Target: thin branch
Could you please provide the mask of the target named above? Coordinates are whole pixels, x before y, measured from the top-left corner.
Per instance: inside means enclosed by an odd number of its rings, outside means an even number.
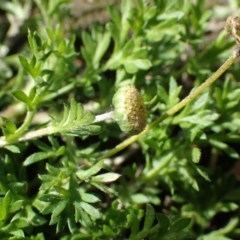
[[[93,123],[95,123],[108,120],[109,119],[113,119],[113,111],[112,111],[99,115],[95,116],[95,119]]]
[[[100,156],[99,160],[100,160],[111,157],[115,154],[128,146],[139,139],[141,137],[152,129],[157,125],[168,117],[175,114],[177,112],[184,107],[194,99],[197,97],[205,90],[223,74],[237,59],[240,55],[240,47],[237,47],[232,54],[218,70],[203,83],[189,94],[189,95],[169,110],[159,118],[155,121],[146,127],[144,131],[137,135],[132,136],[127,139],[118,145],[117,146],[101,156]]]
[[[49,126],[45,128],[44,128],[29,132],[21,136],[22,137],[15,138],[9,141],[7,141],[5,137],[0,137],[0,148],[10,144],[12,144],[16,142],[28,141],[29,140],[41,137],[48,135],[54,134],[60,132],[59,129],[59,128],[53,126]],[[113,118],[113,113],[112,111],[99,115],[95,116],[95,120],[91,123],[101,122],[99,121],[105,121]],[[28,126],[30,117],[34,116],[31,114],[32,115],[27,118],[29,120],[21,126],[21,132],[19,129],[17,133],[19,135],[20,131],[21,133],[25,127]]]

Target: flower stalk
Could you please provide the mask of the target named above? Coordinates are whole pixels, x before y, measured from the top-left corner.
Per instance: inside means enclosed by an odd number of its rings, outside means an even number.
[[[231,56],[227,59],[219,69],[204,82],[198,87],[192,91],[189,95],[177,104],[156,120],[145,128],[140,134],[132,136],[127,139],[105,154],[101,155],[99,159],[100,160],[111,157],[112,156],[118,152],[125,148],[131,144],[136,141],[151,130],[157,125],[167,118],[168,117],[173,115],[176,113],[197,97],[202,93],[221,76],[240,56],[240,47],[237,47],[233,52]]]

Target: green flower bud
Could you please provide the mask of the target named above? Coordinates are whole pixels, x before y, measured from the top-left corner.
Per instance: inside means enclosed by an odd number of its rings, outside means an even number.
[[[142,98],[138,90],[133,86],[128,85],[120,88],[117,91],[113,97],[112,102],[114,107],[114,111],[113,113],[114,119],[118,124],[121,130],[124,132],[132,134],[137,134],[143,131],[146,125],[147,115],[145,106]]]

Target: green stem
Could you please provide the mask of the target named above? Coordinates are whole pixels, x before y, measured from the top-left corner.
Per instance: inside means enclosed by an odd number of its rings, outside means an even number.
[[[23,124],[18,128],[14,134],[8,141],[11,142],[13,141],[14,142],[24,133],[31,123],[35,113],[35,111],[28,111],[24,120]]]
[[[44,136],[49,135],[51,135],[55,133],[59,132],[59,129],[52,126],[51,126],[44,128],[40,129],[30,132],[27,133],[20,137],[16,138],[16,135],[13,136],[15,137],[7,141],[5,137],[0,137],[0,147],[3,147],[12,143],[25,141],[33,139]]]
[[[73,89],[75,86],[75,84],[73,83],[71,83],[65,86],[60,89],[59,89],[55,92],[52,93],[45,96],[44,96],[42,100],[44,101],[48,101],[54,99],[56,97],[66,93]]]
[[[41,13],[42,16],[45,24],[45,26],[49,26],[49,24],[48,15],[46,10],[43,5],[42,5],[40,1],[35,1],[36,4]]]
[[[50,135],[58,132],[60,131],[52,126],[50,126],[45,128],[40,129],[30,132],[27,133],[23,136],[18,139],[20,141],[25,141],[36,138],[41,137],[46,135]]]
[[[118,145],[117,146],[101,156],[100,156],[99,160],[100,160],[111,157],[115,154],[128,146],[139,139],[141,137],[152,129],[157,125],[168,117],[175,114],[177,112],[198,96],[214,82],[233,64],[240,55],[240,48],[237,48],[233,53],[219,69],[203,83],[189,94],[189,95],[180,102],[170,109],[164,114],[152,123],[146,127],[144,131],[137,135],[132,136],[127,139]]]
[[[50,135],[58,133],[64,130],[63,127],[52,126],[48,126],[48,127],[32,131],[24,134],[25,131],[27,127],[31,124],[33,115],[30,115],[31,112],[29,112],[28,111],[27,116],[23,124],[15,133],[10,139],[6,139],[4,136],[0,137],[0,148],[13,143],[18,142],[26,141],[40,137],[48,135]],[[96,115],[94,120],[93,123],[104,121],[108,119],[112,119],[112,112],[108,112],[100,115]],[[69,129],[64,129],[67,130]]]
[[[144,131],[137,135],[132,136],[105,154],[100,157],[99,160],[104,159],[110,157],[128,146],[139,139],[142,136],[148,132],[165,119],[170,116],[173,115],[182,108],[187,105],[187,104],[198,96],[208,87],[222,75],[236,60],[240,55],[240,47],[234,51],[232,55],[215,73],[202,84],[188,95],[188,96],[181,101],[155,121],[146,127]],[[59,129],[52,126],[42,129],[27,133],[23,135],[31,123],[35,113],[35,111],[28,111],[24,122],[19,129],[15,132],[14,136],[7,140],[5,137],[0,137],[0,147],[19,141],[25,141],[46,135],[50,135],[59,132]],[[68,89],[72,87],[71,83],[67,88]],[[37,97],[35,98],[36,102],[37,102]],[[62,90],[65,91],[64,87]]]

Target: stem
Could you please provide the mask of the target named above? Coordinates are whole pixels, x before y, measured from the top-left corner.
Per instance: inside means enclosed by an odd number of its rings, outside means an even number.
[[[1,137],[0,140],[0,147],[3,147],[7,145],[12,144],[16,142],[20,142],[25,141],[32,139],[33,139],[47,135],[49,135],[59,132],[57,131],[59,130],[52,126],[51,126],[41,129],[26,133],[26,134],[21,137],[15,139],[15,134],[13,140],[9,140],[7,141],[5,137]]]
[[[28,111],[24,120],[23,124],[17,129],[12,138],[9,139],[9,143],[10,142],[17,140],[26,130],[29,126],[30,125],[35,113],[35,111]]]
[[[55,133],[57,132],[55,128],[51,126],[48,127],[34,131],[26,133],[26,134],[18,139],[18,141],[25,141],[36,138],[41,137],[46,135],[50,135]]]
[[[44,96],[42,100],[44,101],[48,101],[53,99],[54,98],[58,96],[66,93],[73,89],[75,85],[73,84],[75,83],[71,83],[65,86],[60,89],[59,89],[55,92],[52,93],[45,96]]]
[[[191,92],[188,96],[181,101],[152,123],[146,127],[144,131],[137,135],[132,136],[127,139],[118,145],[117,146],[101,156],[100,156],[99,160],[105,159],[110,157],[128,146],[139,139],[141,137],[152,129],[157,125],[164,120],[169,116],[173,115],[188,104],[190,102],[198,96],[214,82],[233,64],[240,55],[240,48],[238,47],[239,48],[235,49],[233,53],[217,71],[204,82],[197,88]]]
[[[95,119],[93,123],[104,121],[108,119],[113,119],[113,111],[112,111],[99,115],[95,116]]]
[[[60,129],[53,126],[48,126],[48,127],[29,132],[22,136],[21,136],[26,129],[30,124],[35,112],[28,112],[25,120],[22,126],[16,131],[14,135],[11,139],[7,141],[5,137],[0,137],[0,148],[10,144],[12,144],[16,142],[26,141],[32,139],[33,139],[44,136],[49,135],[60,132],[59,130]],[[112,119],[113,117],[113,113],[112,111],[99,115],[95,116],[95,119],[93,123],[94,123],[107,120],[108,119]]]
[[[170,109],[164,114],[155,121],[146,127],[140,134],[136,135],[130,137],[114,148],[101,156],[99,159],[100,160],[107,158],[115,154],[128,146],[139,139],[142,136],[148,132],[165,119],[169,116],[173,115],[181,109],[198,96],[215,81],[233,64],[240,55],[240,48],[237,48],[233,53],[231,57],[229,57],[223,65],[210,77],[202,84],[192,92],[185,98],[180,102]],[[30,125],[36,111],[28,111],[24,122],[20,128],[16,131],[14,135],[11,139],[7,141],[5,137],[0,137],[0,147],[4,147],[6,145],[12,144],[18,141],[25,141],[39,137],[53,134],[59,132],[59,129],[51,126],[41,129],[24,134],[26,135],[21,136],[26,130]],[[98,122],[103,121],[112,117],[113,112],[109,112],[104,114],[96,116],[94,123]],[[67,88],[72,87],[71,83]],[[65,91],[64,87],[62,91]]]
[[[47,12],[44,7],[40,2],[41,1],[35,1],[35,3],[36,3],[38,8],[40,11],[44,21],[45,25],[48,26],[49,24]]]

